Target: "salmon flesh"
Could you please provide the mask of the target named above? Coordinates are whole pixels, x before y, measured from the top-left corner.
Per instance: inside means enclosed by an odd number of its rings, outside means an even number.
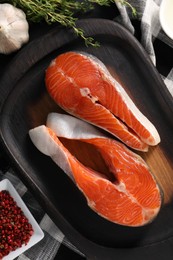
[[[72,51],[61,54],[53,60],[46,70],[45,81],[48,92],[59,106],[69,113],[109,132],[128,146],[134,149],[142,151],[147,151],[149,146],[157,145],[160,141],[160,137],[156,128],[139,110],[122,86],[118,83],[116,79],[112,77],[108,70],[102,62],[94,56],[86,53],[72,52]]]
[[[157,215],[160,209],[162,202],[162,198],[160,189],[154,177],[151,173],[149,168],[142,158],[133,152],[120,142],[113,139],[109,138],[93,126],[81,120],[69,115],[65,115],[54,113],[48,115],[46,126],[45,124],[32,129],[28,132],[34,145],[44,154],[51,157],[56,164],[70,177],[84,195],[90,208],[107,220],[117,224],[134,227],[141,226],[151,222]],[[115,178],[110,180],[109,175],[101,173],[86,166],[75,157],[63,144],[60,140],[60,136],[67,139],[78,140],[87,143],[95,147],[104,160],[108,170]]]

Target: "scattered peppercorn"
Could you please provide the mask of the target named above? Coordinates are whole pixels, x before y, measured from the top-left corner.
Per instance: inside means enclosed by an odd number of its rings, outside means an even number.
[[[9,254],[10,252],[15,250],[20,247],[24,244],[27,245],[33,233],[33,229],[31,225],[21,209],[14,200],[11,196],[9,192],[7,190],[3,190],[1,191],[0,192],[0,259]]]

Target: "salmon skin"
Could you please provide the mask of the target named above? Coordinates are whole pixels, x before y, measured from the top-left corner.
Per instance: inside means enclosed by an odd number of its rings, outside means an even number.
[[[156,145],[160,142],[160,137],[155,127],[139,110],[123,88],[111,75],[103,63],[92,55],[86,53],[72,52],[67,52],[60,55],[51,62],[46,71],[45,78],[45,83],[49,94],[59,106],[69,113],[75,116],[99,127],[107,131],[123,142],[128,146],[134,149],[142,151],[148,151],[148,147]]]
[[[150,171],[147,165],[142,158],[130,150],[120,142],[109,138],[90,124],[81,120],[68,115],[64,115],[52,113],[48,115],[46,126],[42,125],[29,131],[30,138],[36,147],[43,153],[51,157],[56,164],[71,178],[86,198],[89,207],[101,216],[110,221],[117,224],[134,227],[142,226],[151,222],[157,215],[160,209],[162,202],[161,192],[157,183]],[[79,161],[69,151],[62,143],[58,137],[63,137],[69,139],[76,139],[93,145],[100,153],[106,164],[108,169],[114,176],[114,180],[110,180],[109,175],[101,173],[85,166]]]

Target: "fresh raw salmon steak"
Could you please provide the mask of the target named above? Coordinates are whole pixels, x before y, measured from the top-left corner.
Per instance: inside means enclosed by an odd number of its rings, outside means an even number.
[[[69,113],[101,128],[111,133],[131,148],[143,151],[147,151],[149,145],[157,145],[160,141],[160,137],[155,127],[139,110],[123,88],[111,75],[103,63],[95,57],[89,54],[74,52],[68,52],[60,55],[52,61],[46,71],[45,81],[47,89],[50,95],[60,107]]]
[[[162,200],[160,190],[155,179],[143,159],[128,149],[125,145],[118,141],[109,138],[94,127],[86,122],[68,115],[64,115],[52,113],[48,115],[47,126],[43,125],[30,130],[29,133],[31,139],[35,146],[43,153],[51,157],[54,161],[74,182],[85,196],[87,200],[89,207],[101,216],[112,222],[123,225],[130,226],[142,226],[152,221],[157,215],[160,209]],[[57,136],[69,139],[74,139],[91,144],[99,151],[107,166],[109,174],[103,174],[86,166],[77,159],[63,144]],[[110,172],[114,178],[110,177]]]

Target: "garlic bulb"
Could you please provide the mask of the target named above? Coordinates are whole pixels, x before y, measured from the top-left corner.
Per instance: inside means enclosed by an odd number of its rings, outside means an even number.
[[[10,4],[4,3],[6,4],[0,4],[0,53],[8,54],[17,50],[21,48],[21,46],[29,40],[29,27],[28,22],[27,22],[25,13],[21,10],[17,8]]]

